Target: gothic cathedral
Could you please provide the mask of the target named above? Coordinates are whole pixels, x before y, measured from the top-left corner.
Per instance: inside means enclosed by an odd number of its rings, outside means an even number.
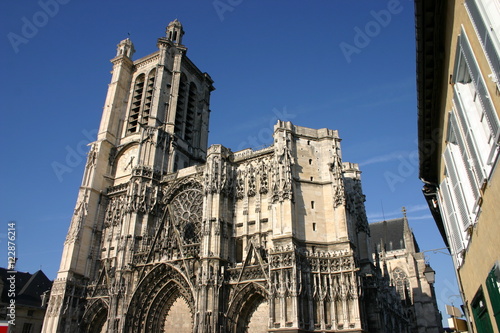
[[[214,84],[209,75],[200,71],[186,55],[187,49],[182,43],[183,27],[177,19],[168,25],[165,36],[158,39],[158,51],[135,61],[131,60],[135,48],[129,38],[119,43],[116,55],[97,139],[91,145],[75,209],[65,243],[59,272],[54,282],[42,332],[149,332],[203,333],[324,332],[407,332],[408,323],[397,295],[386,282],[373,259],[358,165],[342,161],[339,135],[335,130],[306,128],[280,121],[274,126],[273,145],[260,150],[247,149],[235,152],[218,144],[208,148],[209,103]]]

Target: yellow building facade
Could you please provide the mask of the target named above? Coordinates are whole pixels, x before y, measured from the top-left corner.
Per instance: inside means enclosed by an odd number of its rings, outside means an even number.
[[[418,122],[420,161],[420,178],[425,183],[423,191],[440,231],[452,255],[469,321],[469,332],[500,332],[500,244],[500,214],[498,210],[500,190],[500,180],[497,169],[499,150],[500,125],[498,113],[500,109],[500,0],[435,1],[417,0],[415,4],[416,14],[417,57]]]

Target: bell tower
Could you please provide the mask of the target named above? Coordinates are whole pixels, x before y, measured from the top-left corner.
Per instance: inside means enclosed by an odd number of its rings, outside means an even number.
[[[116,56],[111,61],[113,65],[111,81],[109,85],[97,138],[91,145],[77,201],[65,243],[59,271],[52,290],[42,332],[64,332],[79,331],[80,325],[86,325],[88,331],[95,331],[104,321],[108,332],[120,331],[123,327],[125,308],[130,295],[126,294],[126,288],[134,278],[130,270],[134,253],[137,249],[137,242],[142,239],[156,227],[160,218],[159,208],[161,196],[159,185],[164,177],[184,168],[205,163],[207,154],[210,94],[214,89],[212,80],[208,74],[200,71],[186,55],[188,49],[181,43],[184,32],[182,25],[177,19],[166,27],[166,36],[157,39],[157,51],[139,59],[131,60],[135,50],[132,41],[128,38],[118,43]],[[89,314],[91,319],[87,324],[80,321],[85,311],[94,311],[93,303],[99,311]]]
[[[400,300],[373,262],[359,168],[357,164],[343,162],[338,132],[327,128],[312,129],[279,120],[274,128],[273,145],[259,150],[246,149],[235,152],[219,144],[207,148],[210,94],[214,89],[210,76],[200,71],[186,55],[188,49],[181,43],[185,31],[177,19],[166,27],[166,36],[157,39],[158,51],[133,61],[134,45],[129,38],[118,43],[97,138],[91,145],[77,201],[65,242],[59,271],[52,288],[42,332],[129,333],[160,332],[220,333],[259,332],[385,332],[390,322],[395,332],[407,331]]]

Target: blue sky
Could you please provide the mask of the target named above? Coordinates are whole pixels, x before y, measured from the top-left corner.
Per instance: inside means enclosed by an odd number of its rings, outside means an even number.
[[[156,51],[156,39],[163,36],[167,24],[177,17],[186,31],[183,42],[188,48],[188,56],[201,70],[209,73],[215,82],[211,100],[210,143],[220,143],[234,150],[271,144],[271,128],[278,118],[301,126],[337,129],[342,139],[343,160],[360,164],[369,222],[402,217],[401,208],[406,207],[408,217],[422,251],[444,247],[420,190],[422,185],[418,178],[415,46],[413,2],[406,0],[338,0],[332,1],[250,0],[124,1],[43,0],[0,3],[1,33],[0,54],[4,64],[0,93],[2,97],[1,146],[1,164],[0,219],[5,231],[0,230],[1,266],[6,266],[6,223],[17,221],[17,270],[33,272],[41,268],[51,279],[55,277],[82,175],[88,143],[95,139],[112,67],[109,59],[113,58],[119,41],[130,36],[136,48],[135,60]],[[430,250],[426,254],[437,273],[436,292],[440,308],[452,301],[458,304],[456,281],[450,257]]]

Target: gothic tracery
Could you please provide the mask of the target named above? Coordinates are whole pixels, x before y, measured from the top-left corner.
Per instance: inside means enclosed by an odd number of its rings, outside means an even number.
[[[397,303],[382,303],[377,290],[384,286],[367,254],[360,251],[358,231],[366,230],[366,216],[357,165],[345,165],[340,158],[340,139],[336,131],[301,127],[279,120],[275,126],[272,146],[259,150],[246,149],[235,153],[219,144],[208,147],[209,99],[213,81],[207,73],[202,73],[186,57],[186,48],[180,43],[184,30],[177,19],[167,26],[167,35],[158,40],[158,53],[132,62],[133,45],[129,39],[120,42],[117,56],[112,60],[114,81],[109,86],[109,100],[103,114],[103,128],[97,141],[92,144],[85,175],[66,242],[59,276],[53,287],[44,328],[44,333],[55,332],[153,332],[236,333],[281,330],[288,332],[336,332],[348,329],[352,332],[382,332],[380,328],[372,329],[367,314],[385,316],[394,321],[398,313]]]
[[[201,235],[201,228],[203,200],[201,191],[194,189],[187,189],[176,196],[172,201],[171,205],[173,224],[180,233],[185,243],[190,244],[199,242]]]

